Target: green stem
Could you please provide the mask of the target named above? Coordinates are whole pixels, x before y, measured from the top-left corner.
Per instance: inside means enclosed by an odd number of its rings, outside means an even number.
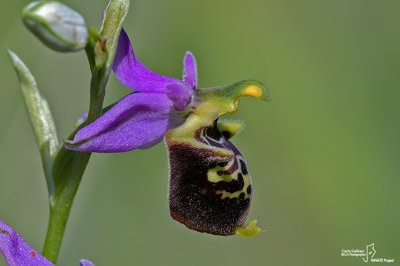
[[[50,195],[50,214],[47,234],[43,251],[43,255],[52,262],[56,263],[72,204],[84,172],[91,155],[91,153],[73,151],[65,149],[62,145],[55,158],[52,167],[52,175],[55,186],[55,190],[54,195]],[[123,22],[129,9],[129,0],[110,0],[103,22],[102,28],[99,35],[93,30],[89,28],[89,37],[87,47],[85,48],[92,74],[90,86],[90,102],[88,116],[86,125],[91,123],[101,116],[105,92],[105,88],[108,81],[115,55],[118,44],[118,40]],[[73,139],[77,130],[70,135],[69,139]]]
[[[71,207],[87,164],[90,158],[91,153],[88,153],[66,150],[63,146],[57,155],[53,168],[53,175],[56,180],[56,185],[54,197],[50,198],[50,213],[48,229],[43,252],[44,256],[54,263],[56,262],[62,241],[66,225],[70,212]],[[88,117],[86,124],[93,122],[101,115],[106,85],[109,77],[109,72],[102,69],[96,69],[92,75],[90,105]],[[76,134],[72,133],[71,139]]]
[[[79,185],[87,164],[90,158],[91,153],[72,152],[63,148],[58,155],[64,158],[63,162],[58,166],[65,171],[60,178],[65,182],[60,182],[57,186],[55,196],[50,199],[50,214],[47,234],[43,250],[43,255],[55,264],[56,262],[62,241],[66,225],[70,212],[74,197],[78,189]],[[72,168],[67,166],[75,166]],[[69,178],[62,178],[65,176]]]
[[[50,197],[50,212],[48,229],[43,250],[43,255],[52,262],[56,263],[73,201],[85,170],[90,158],[91,153],[72,151],[61,147],[54,161],[53,168],[53,176],[56,184],[54,196]],[[105,69],[105,66],[92,68],[91,64],[92,72],[92,76],[90,88],[90,101],[88,117],[86,124],[89,124],[95,120],[101,115],[106,86],[110,72]],[[93,54],[87,52],[89,62],[94,62]],[[89,41],[87,51],[94,50],[93,43]],[[72,133],[68,139],[72,139],[77,130]]]

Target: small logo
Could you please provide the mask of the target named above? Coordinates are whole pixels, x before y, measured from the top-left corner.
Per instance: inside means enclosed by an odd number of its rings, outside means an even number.
[[[366,254],[365,258],[363,257],[364,262],[368,262],[369,260],[373,259],[374,255],[375,257],[376,251],[374,247],[374,243],[371,244],[366,246]]]
[[[394,263],[394,258],[375,258],[376,252],[374,243],[372,243],[368,245],[367,244],[365,249],[342,249],[341,252],[341,256],[344,257],[350,256],[353,257],[360,257],[362,258],[364,262],[379,262],[390,263]]]

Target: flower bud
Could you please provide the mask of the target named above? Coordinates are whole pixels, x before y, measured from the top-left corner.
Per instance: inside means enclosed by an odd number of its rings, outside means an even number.
[[[87,28],[83,17],[77,12],[63,4],[53,1],[38,1],[30,4],[23,10],[22,15],[24,23],[30,31],[34,33],[42,42],[50,48],[57,51],[64,52],[75,51],[83,49],[87,45],[88,33]]]

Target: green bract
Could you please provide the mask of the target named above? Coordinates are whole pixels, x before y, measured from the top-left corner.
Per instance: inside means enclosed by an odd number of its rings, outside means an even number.
[[[52,175],[52,167],[53,161],[58,149],[58,143],[56,130],[50,109],[46,100],[41,94],[34,77],[27,67],[17,55],[9,49],[8,51],[9,55],[20,82],[20,87],[29,118],[35,134],[37,143],[38,144],[42,160],[42,163],[46,178],[50,196],[52,196],[54,192],[54,181]]]

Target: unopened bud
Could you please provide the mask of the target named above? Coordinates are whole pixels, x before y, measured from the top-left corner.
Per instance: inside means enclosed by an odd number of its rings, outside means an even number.
[[[30,4],[23,10],[22,15],[24,23],[42,42],[50,48],[62,52],[75,51],[83,49],[87,45],[88,33],[87,28],[83,17],[78,13],[65,5],[55,1],[38,1]]]

